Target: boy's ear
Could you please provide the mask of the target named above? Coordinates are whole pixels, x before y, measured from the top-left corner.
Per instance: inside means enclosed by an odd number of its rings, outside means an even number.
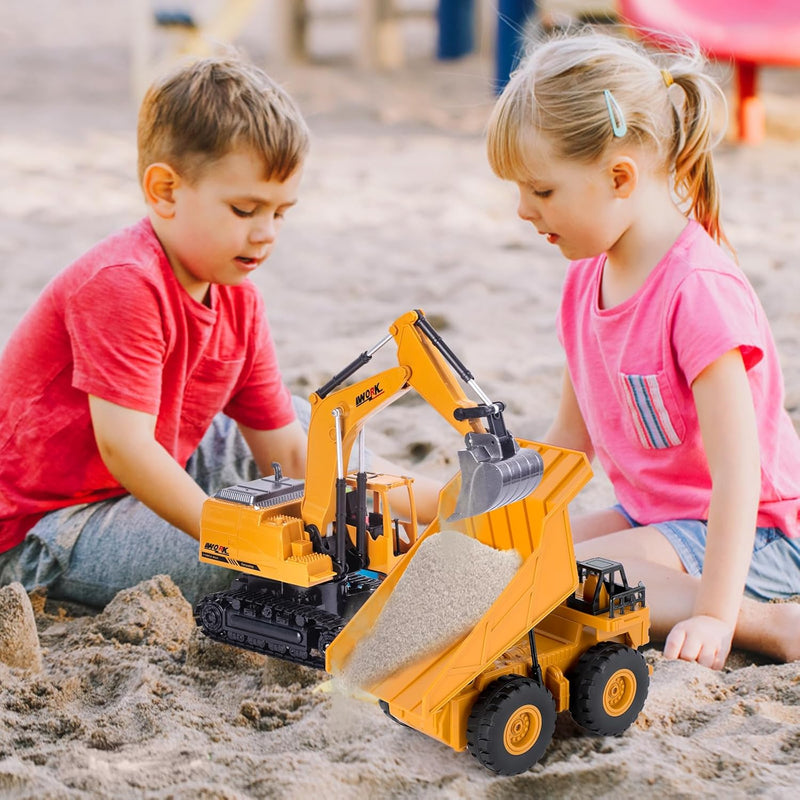
[[[613,162],[610,169],[613,191],[616,196],[623,199],[628,198],[638,184],[639,172],[636,162],[631,158],[627,156],[619,156]]]
[[[168,163],[158,162],[149,165],[145,170],[142,180],[142,187],[146,202],[157,215],[165,219],[172,218],[175,214],[175,191],[180,183],[180,176]]]

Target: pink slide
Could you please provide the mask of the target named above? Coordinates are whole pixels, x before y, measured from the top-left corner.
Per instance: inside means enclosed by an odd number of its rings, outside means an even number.
[[[740,139],[754,144],[764,136],[764,110],[757,95],[756,75],[757,65],[779,65],[800,66],[800,0],[616,0],[623,22],[636,29],[639,35],[656,43],[668,44],[674,37],[687,36],[699,44],[711,58],[731,61],[736,68],[738,102],[737,115]]]

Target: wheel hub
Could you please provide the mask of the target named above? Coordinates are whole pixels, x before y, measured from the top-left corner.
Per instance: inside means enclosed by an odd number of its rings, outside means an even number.
[[[504,747],[510,755],[520,755],[528,751],[539,738],[542,727],[542,718],[540,710],[532,705],[524,705],[515,711],[506,724],[503,735]]]
[[[613,717],[621,716],[629,709],[635,697],[636,691],[636,679],[632,671],[627,669],[620,669],[612,675],[606,685],[603,695],[603,706],[606,713]]]

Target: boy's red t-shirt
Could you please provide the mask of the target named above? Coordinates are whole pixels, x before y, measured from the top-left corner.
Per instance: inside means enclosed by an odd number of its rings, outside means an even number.
[[[20,543],[33,524],[49,511],[80,503],[98,501],[126,493],[105,467],[96,446],[88,405],[89,394],[122,406],[157,416],[156,439],[181,465],[187,462],[216,414],[221,411],[250,428],[265,430],[278,428],[294,420],[290,394],[282,380],[262,299],[257,289],[248,281],[238,286],[211,285],[209,307],[193,300],[178,282],[148,219],[143,220],[98,244],[52,280],[12,334],[0,359],[0,553]]]

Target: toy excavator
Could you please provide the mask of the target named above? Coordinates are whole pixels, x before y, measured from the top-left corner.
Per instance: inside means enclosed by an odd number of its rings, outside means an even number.
[[[381,341],[358,357],[310,397],[312,411],[308,434],[306,482],[283,477],[278,464],[272,476],[226,488],[205,502],[201,519],[200,560],[240,571],[229,590],[204,597],[195,608],[195,618],[205,634],[211,638],[309,666],[325,668],[324,652],[349,619],[418,539],[412,478],[365,472],[364,467],[363,426],[369,417],[413,388],[465,437],[466,449],[458,453],[464,489],[451,517],[459,520],[521,499],[532,491],[542,477],[542,459],[535,450],[521,449],[504,425],[502,402],[492,402],[420,311],[411,311],[397,319]],[[396,344],[398,365],[343,388],[341,384],[372,359],[374,353],[393,340]],[[411,519],[402,521],[392,510],[392,491],[407,495]],[[359,470],[344,474],[355,442],[359,447]],[[477,393],[481,403],[469,402],[453,371]]]
[[[520,568],[478,623],[459,641],[399,669],[368,688],[387,716],[459,750],[467,748],[489,771],[513,775],[529,769],[542,757],[554,732],[556,713],[568,709],[579,724],[595,734],[612,735],[626,731],[642,710],[649,684],[649,668],[638,649],[649,641],[649,615],[643,585],[629,587],[622,564],[599,557],[576,563],[567,506],[592,476],[586,454],[511,437],[502,420],[503,404],[489,399],[419,310],[396,319],[384,340],[361,355],[313,395],[306,484],[280,475],[223,490],[204,504],[200,545],[201,559],[241,571],[230,590],[205,597],[195,608],[196,621],[211,638],[340,674],[356,646],[370,633],[395,587],[424,540],[445,529],[456,530],[498,550],[515,549],[523,559]],[[440,492],[438,514],[421,536],[417,536],[411,480],[402,477],[368,474],[361,468],[345,476],[344,467],[356,439],[363,453],[362,427],[368,416],[413,387],[465,437],[466,449],[459,452],[460,470]],[[345,388],[336,389],[391,339],[396,341],[398,366]],[[402,523],[391,513],[389,491],[406,488],[412,519]],[[478,404],[468,401],[452,370],[481,398]]]

